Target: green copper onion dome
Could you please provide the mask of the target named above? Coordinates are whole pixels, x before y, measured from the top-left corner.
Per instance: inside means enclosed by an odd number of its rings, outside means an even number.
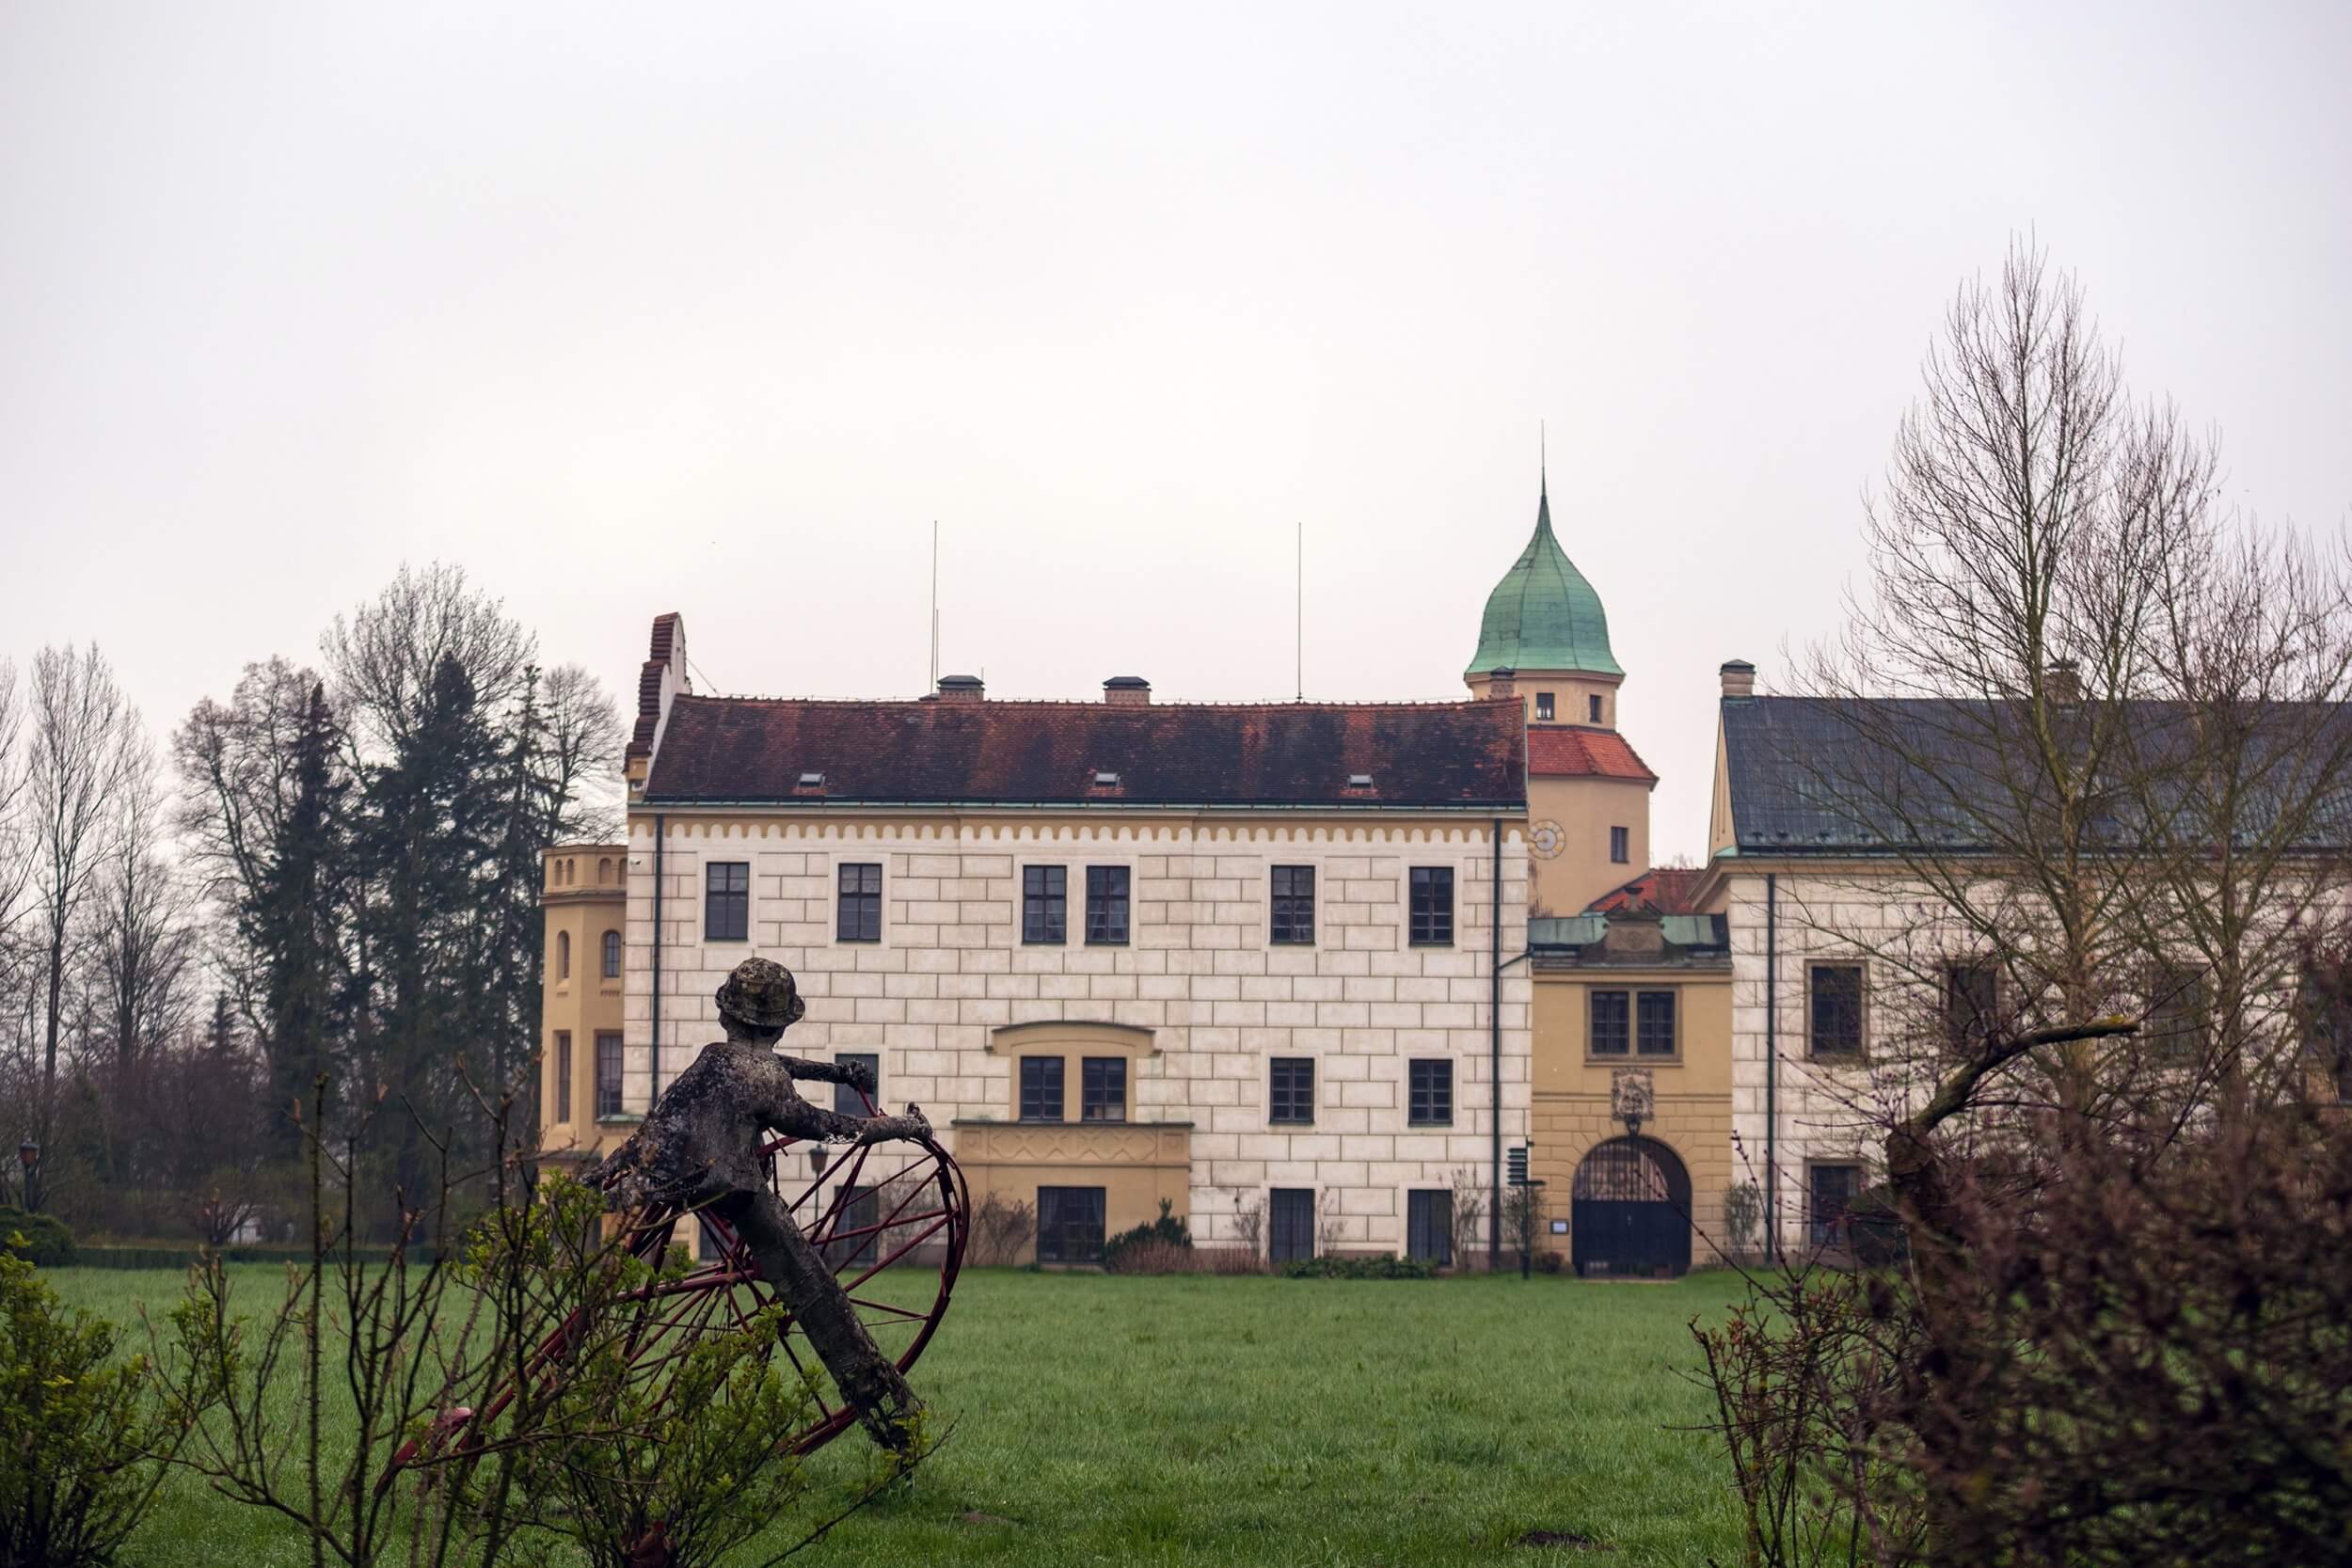
[[[1535,531],[1528,545],[1491,593],[1485,609],[1478,649],[1466,674],[1473,677],[1504,666],[1522,672],[1567,671],[1623,675],[1611,651],[1604,610],[1597,594],[1563,551],[1551,529],[1547,484],[1541,488]]]

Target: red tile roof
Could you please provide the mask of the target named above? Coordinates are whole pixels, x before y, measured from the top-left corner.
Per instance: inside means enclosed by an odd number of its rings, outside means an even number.
[[[1422,806],[1520,808],[1526,800],[1524,713],[1517,699],[1440,704],[1224,705],[1092,703],[814,701],[681,696],[675,698],[642,798],[645,803],[803,800],[799,775],[820,771],[825,800],[893,803],[1056,803],[1114,799],[1126,805],[1324,805],[1391,809]],[[1095,785],[1098,771],[1120,775],[1112,789]],[[1371,786],[1349,786],[1352,774],[1370,774]]]
[[[1705,870],[1697,867],[1655,867],[1592,901],[1587,910],[1597,912],[1609,912],[1645,904],[1661,914],[1692,914],[1701,912],[1692,901]]]
[[[1657,783],[1657,777],[1616,731],[1579,726],[1531,728],[1528,738],[1528,769],[1531,774],[1548,777],[1599,777]]]

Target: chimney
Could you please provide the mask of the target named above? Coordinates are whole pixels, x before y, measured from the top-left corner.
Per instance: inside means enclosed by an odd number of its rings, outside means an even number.
[[[1516,695],[1516,670],[1512,667],[1497,667],[1489,673],[1489,685],[1486,695],[1490,699],[1512,697]]]
[[[1748,661],[1736,659],[1723,664],[1720,668],[1722,696],[1725,699],[1750,699],[1755,695],[1756,667]]]
[[[944,702],[965,703],[977,703],[984,700],[984,684],[979,677],[969,675],[945,675],[940,678],[938,685],[938,697]]]
[[[1132,705],[1148,705],[1151,701],[1151,686],[1148,680],[1140,676],[1122,675],[1112,677],[1104,682],[1104,700],[1107,704]]]
[[[2046,671],[2044,688],[2049,701],[2065,705],[2078,704],[2082,699],[2082,688],[2078,666],[2073,659],[2060,659],[2052,663]]]

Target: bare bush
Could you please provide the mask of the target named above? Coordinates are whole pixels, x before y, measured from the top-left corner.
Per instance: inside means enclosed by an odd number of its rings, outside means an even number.
[[[977,1266],[1009,1266],[1018,1261],[1024,1250],[1034,1243],[1038,1228],[1035,1206],[1026,1200],[991,1190],[973,1212],[966,1243],[967,1259]]]

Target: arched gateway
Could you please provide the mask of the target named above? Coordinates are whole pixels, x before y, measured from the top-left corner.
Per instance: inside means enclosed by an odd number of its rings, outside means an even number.
[[[1597,1145],[1580,1164],[1574,1180],[1571,1224],[1572,1261],[1579,1275],[1677,1276],[1690,1269],[1692,1195],[1688,1171],[1670,1148],[1656,1140],[1628,1135]]]

